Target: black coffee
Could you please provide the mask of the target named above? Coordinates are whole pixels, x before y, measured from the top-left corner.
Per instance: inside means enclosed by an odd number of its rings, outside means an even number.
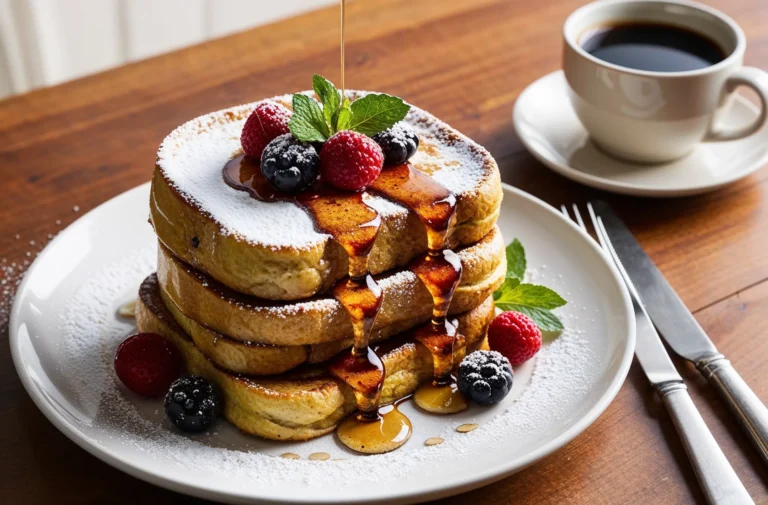
[[[669,25],[649,23],[632,23],[601,27],[585,34],[581,45],[584,50],[601,60],[617,65],[638,70],[664,72],[677,72],[695,70],[707,67],[722,61],[726,56],[723,50],[715,43],[704,36],[692,31]]]

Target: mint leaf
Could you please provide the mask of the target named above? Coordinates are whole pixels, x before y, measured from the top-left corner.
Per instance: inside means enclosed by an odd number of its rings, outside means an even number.
[[[562,323],[556,315],[549,310],[525,305],[507,304],[502,304],[496,303],[497,307],[505,311],[514,311],[522,313],[531,318],[541,331],[552,332],[562,331],[564,328]]]
[[[317,74],[313,76],[313,87],[315,92],[318,96],[323,104],[323,112],[324,118],[327,124],[332,126],[331,132],[335,133],[333,118],[339,109],[341,102],[340,92],[335,85],[325,78]]]
[[[498,302],[503,303],[509,303],[547,309],[553,309],[565,305],[567,302],[554,291],[544,286],[529,284],[520,284],[512,290],[504,291]]]
[[[289,122],[289,128],[291,132],[298,140],[306,142],[321,142],[327,140],[330,136],[330,131],[325,119],[323,111],[315,100],[303,94],[294,94],[292,102],[293,106],[293,114]]]
[[[493,294],[494,301],[496,301],[510,296],[511,291],[515,289],[520,283],[520,280],[512,277],[507,277],[503,283]]]
[[[507,271],[505,280],[501,286],[492,294],[496,307],[505,311],[514,311],[522,313],[531,318],[542,332],[558,332],[563,330],[562,321],[550,310],[567,304],[563,298],[554,291],[544,286],[521,283],[527,266],[525,251],[519,240],[516,239],[506,247]]]
[[[404,118],[411,107],[401,99],[397,97],[385,94],[369,94],[352,102],[351,107],[352,116],[348,126],[348,129],[367,135],[372,136],[389,128]]]
[[[342,104],[340,109],[334,115],[332,121],[332,128],[334,132],[336,132],[348,129],[349,122],[352,116],[352,112],[350,107],[350,103],[349,99],[345,98]]]
[[[515,239],[506,247],[507,269],[506,278],[513,278],[522,279],[525,273],[527,264],[526,260],[525,251],[522,245],[518,239]]]
[[[520,312],[530,317],[542,331],[561,331],[563,327],[559,319],[549,310],[566,304],[567,302],[554,291],[546,287],[530,284],[519,284],[519,280],[515,278],[507,278],[502,286],[493,295],[496,307],[505,311],[510,310]]]

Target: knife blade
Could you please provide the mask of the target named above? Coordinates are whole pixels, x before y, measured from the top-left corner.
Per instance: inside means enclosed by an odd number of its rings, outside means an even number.
[[[717,349],[653,262],[644,251],[628,228],[609,206],[603,202],[593,202],[593,207],[600,216],[613,246],[633,283],[654,323],[674,351],[682,357],[695,362],[718,353]]]
[[[598,201],[591,204],[600,218],[604,229],[652,321],[665,340],[676,353],[695,364],[697,368],[715,388],[740,422],[765,462],[768,466],[768,410],[731,365],[729,361],[720,353],[674,290],[642,248],[628,228],[607,203]]]

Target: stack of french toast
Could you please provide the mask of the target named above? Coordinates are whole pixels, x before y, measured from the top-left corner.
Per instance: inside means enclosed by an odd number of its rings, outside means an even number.
[[[207,378],[218,386],[223,399],[225,417],[244,432],[275,440],[307,440],[331,431],[357,407],[352,388],[328,372],[328,362],[353,345],[353,325],[348,313],[330,292],[336,283],[343,282],[349,270],[349,255],[331,236],[319,230],[304,208],[292,201],[263,201],[226,183],[221,171],[240,152],[240,132],[254,105],[248,104],[202,116],[179,127],[166,138],[159,150],[151,187],[150,218],[159,240],[157,272],[143,281],[137,306],[137,323],[140,331],[158,333],[175,343],[189,372]],[[461,262],[461,279],[451,301],[448,314],[466,340],[466,348],[457,348],[454,363],[459,363],[464,354],[487,346],[485,333],[494,315],[493,292],[502,284],[506,271],[505,244],[496,223],[502,196],[498,167],[486,150],[425,111],[412,107],[404,121],[418,134],[420,143],[411,165],[448,189],[456,198],[455,222],[451,231],[455,251]],[[431,320],[434,298],[408,266],[427,252],[427,228],[412,209],[377,195],[365,193],[363,200],[379,214],[381,225],[368,259],[368,269],[383,291],[383,300],[371,333],[371,346],[384,363],[385,377],[379,402],[387,404],[407,396],[434,376],[431,351],[410,336],[413,329]],[[290,95],[271,99],[290,109]]]

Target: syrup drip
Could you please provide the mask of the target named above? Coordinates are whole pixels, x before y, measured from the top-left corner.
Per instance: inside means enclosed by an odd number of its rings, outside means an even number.
[[[433,314],[431,322],[413,331],[413,338],[423,344],[433,355],[433,382],[419,388],[414,395],[414,401],[424,410],[441,414],[458,412],[467,408],[467,403],[456,388],[451,373],[454,366],[454,354],[464,351],[465,339],[457,331],[456,324],[446,319],[452,298],[461,278],[461,261],[451,249],[451,233],[456,217],[456,198],[445,188],[427,175],[407,163],[384,171],[371,187],[374,192],[404,205],[416,213],[427,229],[428,253],[422,258],[414,262],[410,268],[428,289],[433,299]]]
[[[458,385],[454,381],[442,386],[436,386],[432,383],[428,383],[418,388],[414,395],[414,402],[426,411],[437,414],[451,414],[460,412],[468,408],[468,402],[458,390]]]
[[[354,277],[365,277],[368,268],[363,268],[378,233],[381,221],[378,212],[363,202],[362,194],[337,191],[317,181],[305,191],[297,195],[282,193],[273,188],[261,172],[259,161],[242,154],[229,161],[224,167],[223,176],[226,183],[235,189],[247,191],[254,198],[263,201],[293,201],[308,211],[318,229],[332,236],[346,251],[350,258],[350,266],[356,270]],[[359,259],[358,264],[352,265],[355,259]]]
[[[370,422],[361,421],[354,416],[346,418],[338,427],[337,432],[340,441],[350,448],[358,452],[370,454],[378,454],[392,451],[404,444],[410,437],[412,430],[412,424],[408,418],[398,410],[399,401],[393,404],[382,407],[378,410],[378,416]]]
[[[413,211],[425,225],[427,229],[428,248],[430,252],[436,254],[442,250],[451,248],[451,235],[452,227],[455,221],[456,197],[428,175],[415,168],[410,164],[406,163],[401,165],[385,169],[369,188],[370,192],[377,193],[386,198],[403,205]]]
[[[306,191],[298,195],[288,195],[275,191],[261,173],[258,161],[242,155],[231,159],[223,169],[223,179],[233,188],[247,191],[252,197],[264,201],[293,201],[308,211],[317,229],[328,234],[345,249],[349,257],[349,277],[337,283],[332,293],[350,315],[354,334],[354,345],[350,352],[340,355],[328,365],[330,373],[350,386],[356,398],[358,412],[341,423],[337,430],[338,439],[353,450],[368,453],[389,452],[407,441],[411,433],[411,422],[393,406],[378,407],[385,372],[384,363],[369,346],[370,334],[382,302],[382,291],[368,272],[368,258],[380,228],[381,220],[377,212],[363,201],[362,194],[338,192],[317,181]],[[434,303],[432,320],[412,332],[413,338],[425,345],[433,357],[433,383],[416,391],[415,400],[423,409],[440,413],[456,412],[466,408],[466,403],[452,384],[453,354],[465,345],[465,338],[457,333],[456,323],[446,319],[452,297],[461,276],[461,264],[458,257],[450,250],[452,226],[455,222],[456,198],[445,188],[408,163],[383,171],[370,190],[413,210],[427,228],[428,253],[412,265],[411,269],[428,288]]]
[[[385,374],[384,364],[379,357],[368,345],[371,331],[383,299],[381,289],[369,274],[362,279],[351,278],[339,282],[334,288],[333,295],[349,313],[353,326],[354,344],[350,353],[341,355],[329,365],[329,372],[346,383],[353,389],[358,406],[357,422],[374,422],[380,420],[379,409],[379,398]],[[353,439],[354,435],[346,434],[347,439]],[[352,266],[357,261],[349,261]],[[349,422],[344,425],[349,428]]]
[[[273,189],[261,172],[258,160],[242,155],[229,161],[222,172],[225,182],[236,189],[248,191],[251,196],[262,201],[292,201],[303,207],[311,216],[317,229],[328,234],[345,249],[349,257],[348,278],[338,282],[331,292],[349,314],[353,326],[354,344],[350,352],[341,354],[329,364],[329,372],[352,388],[356,399],[358,411],[340,425],[337,432],[340,440],[354,450],[387,452],[406,442],[410,435],[410,421],[400,412],[385,408],[388,413],[384,415],[379,408],[379,399],[385,373],[384,365],[379,357],[369,346],[370,335],[382,302],[382,290],[368,272],[368,258],[380,228],[381,220],[377,212],[365,203],[361,193],[344,193],[317,182],[307,190],[297,195],[283,194]]]

